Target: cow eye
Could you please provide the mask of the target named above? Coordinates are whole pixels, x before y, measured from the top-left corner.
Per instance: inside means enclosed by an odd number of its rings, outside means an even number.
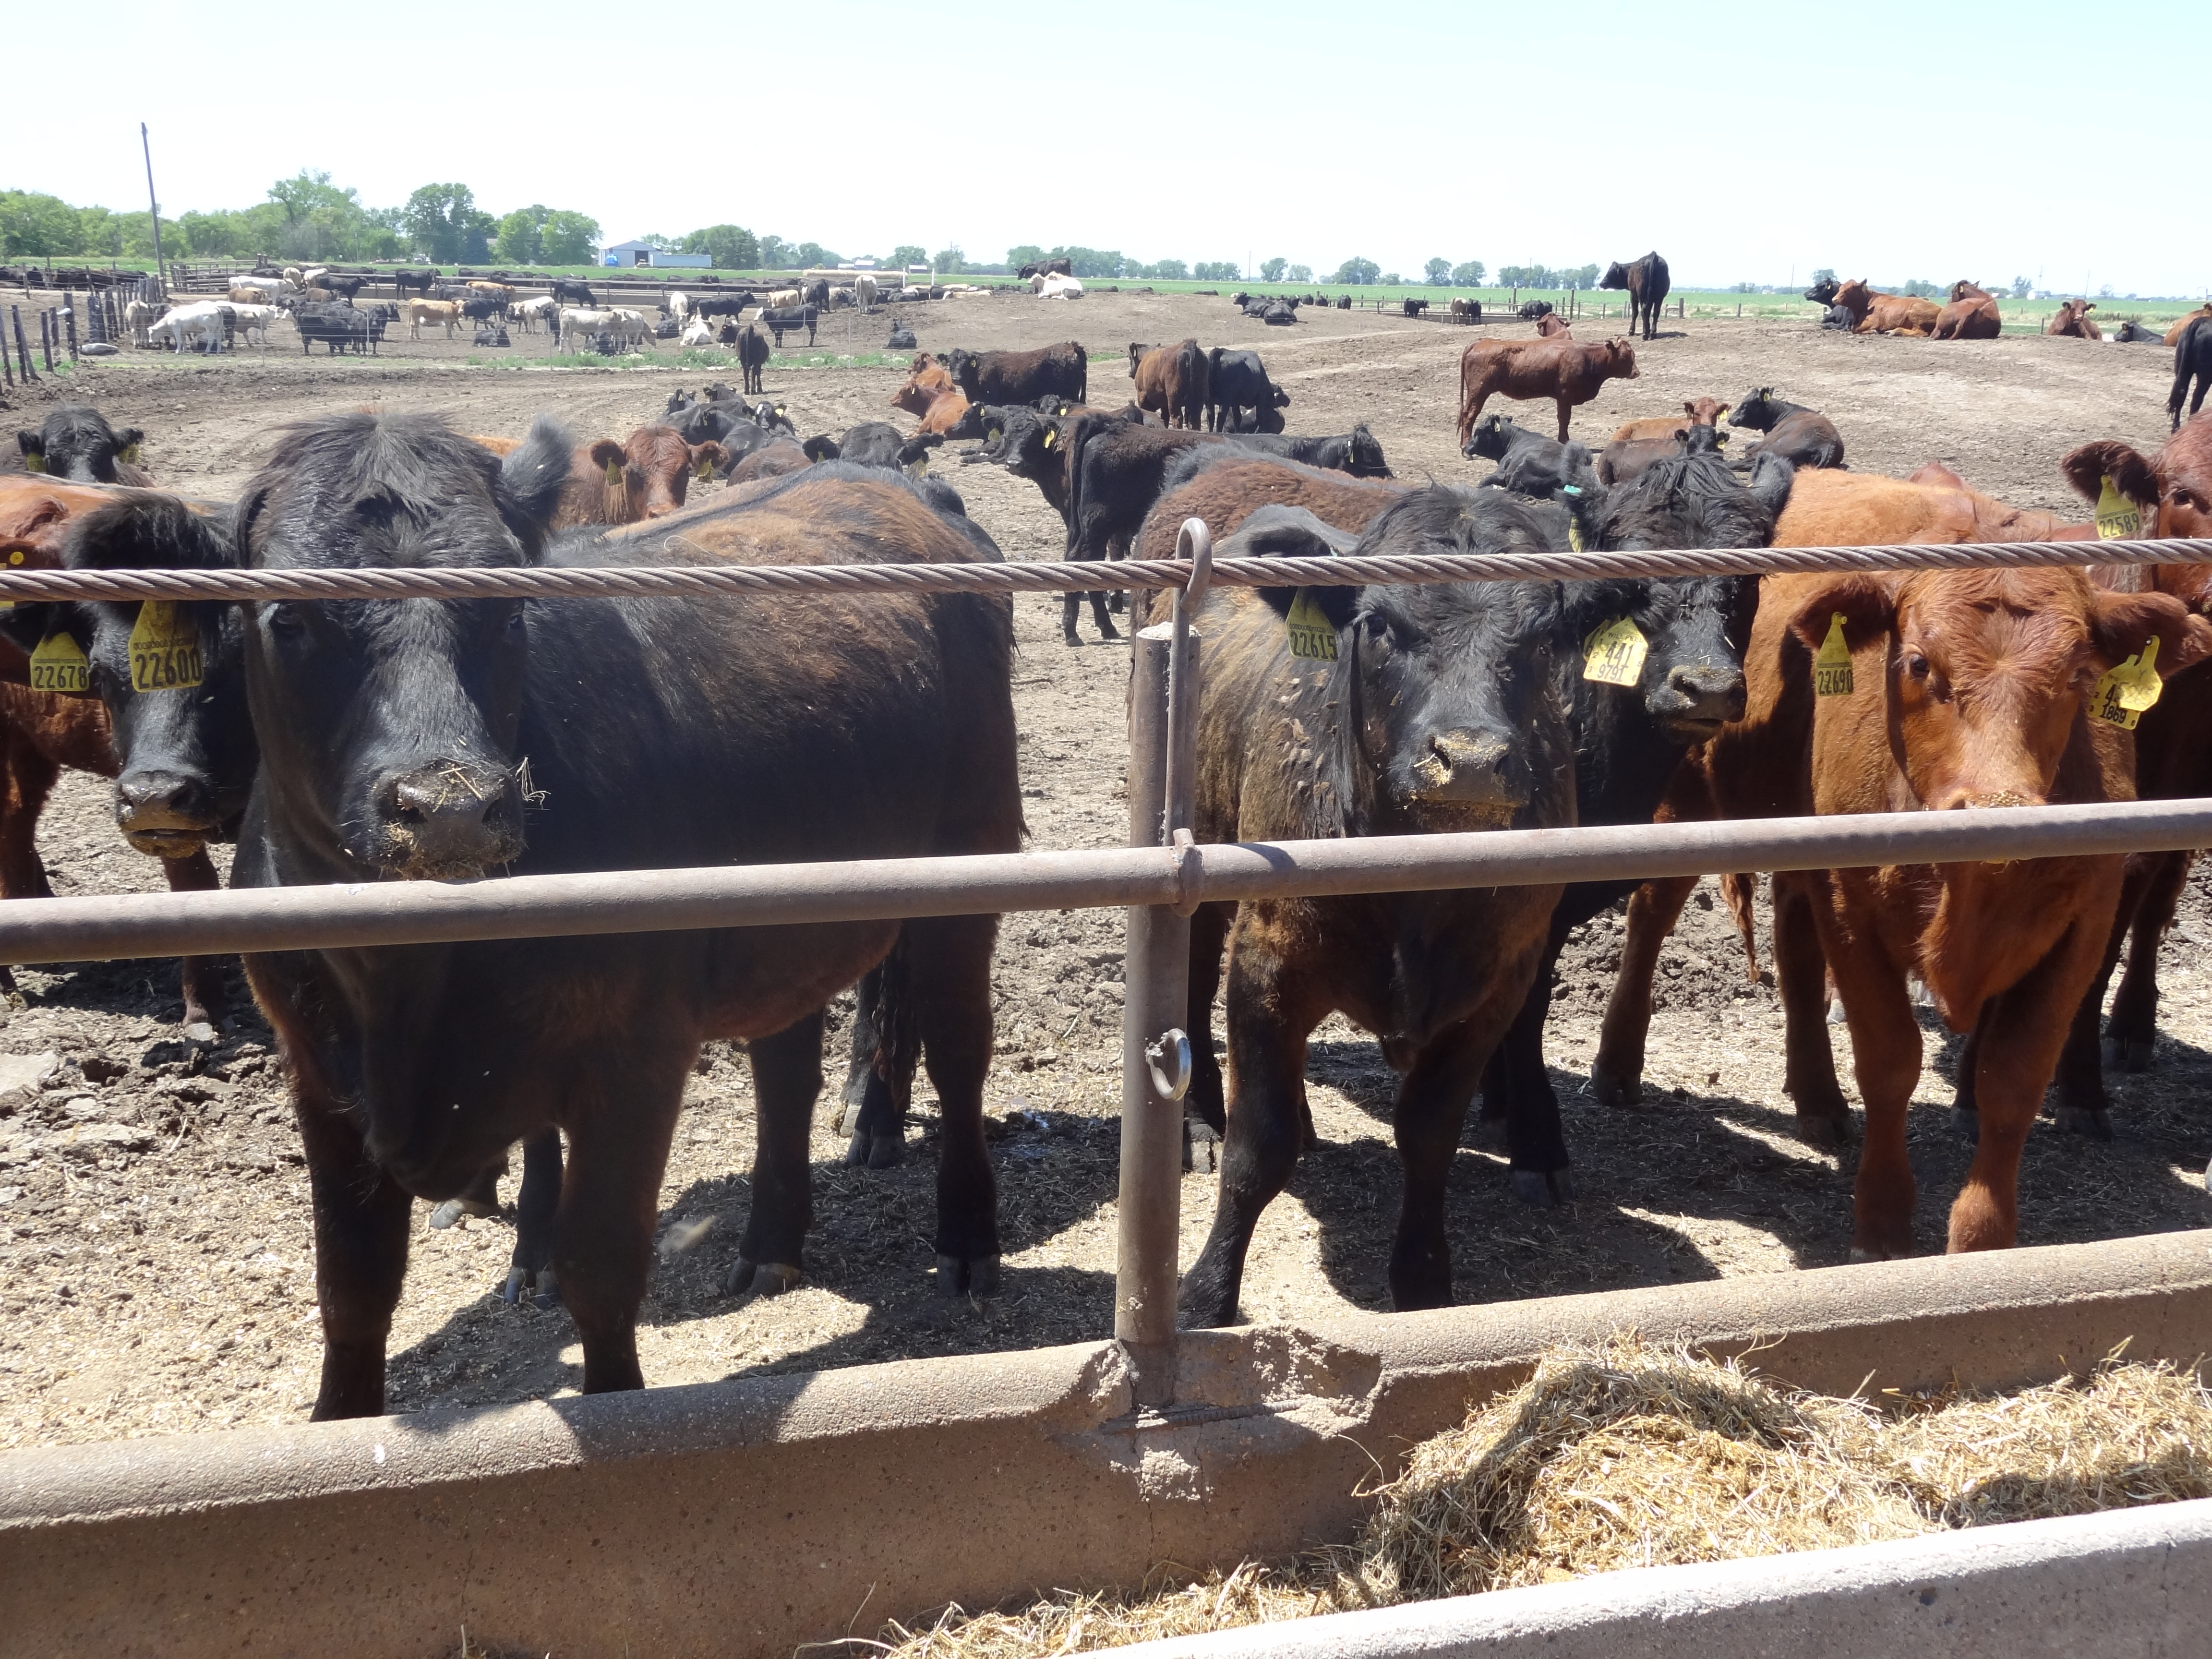
[[[296,642],[307,637],[307,625],[304,617],[293,606],[278,602],[265,608],[264,624],[271,635],[289,644]]]
[[[1927,658],[1919,653],[1908,653],[1905,659],[1905,672],[1910,678],[1917,681],[1926,680],[1930,672],[1930,665]]]
[[[524,602],[517,600],[502,620],[503,635],[510,641],[518,641],[523,637],[526,630],[526,612]]]

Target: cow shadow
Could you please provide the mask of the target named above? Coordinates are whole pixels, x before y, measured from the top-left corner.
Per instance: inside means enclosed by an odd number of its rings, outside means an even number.
[[[179,962],[173,957],[41,964],[12,970],[26,1006],[175,1024],[183,1018]],[[267,1028],[254,1005],[237,957],[222,957],[221,969],[233,1034],[267,1039]]]

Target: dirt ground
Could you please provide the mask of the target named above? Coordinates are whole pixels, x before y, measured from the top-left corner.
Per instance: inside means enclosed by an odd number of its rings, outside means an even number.
[[[0,1010],[0,1447],[108,1438],[304,1417],[319,1362],[307,1181],[266,1029],[249,1010],[211,1046],[181,1034],[174,963],[127,962],[18,972],[21,1002]],[[1111,1327],[1121,915],[1098,910],[1008,917],[996,966],[1001,1053],[988,1094],[1001,1186],[1006,1289],[991,1302],[946,1301],[931,1290],[933,1108],[921,1084],[905,1164],[885,1173],[846,1170],[834,1104],[818,1111],[811,1284],[787,1297],[738,1306],[720,1291],[746,1206],[755,1121],[744,1057],[714,1048],[695,1076],[661,1197],[664,1226],[694,1246],[662,1260],[641,1315],[643,1368],[654,1385],[1096,1338]],[[1781,1087],[1779,1014],[1771,990],[1747,981],[1732,928],[1705,889],[1665,953],[1643,1110],[1601,1109],[1587,1097],[1586,1069],[1618,951],[1618,915],[1584,928],[1563,961],[1548,1042],[1582,1194],[1573,1208],[1537,1212],[1511,1200],[1501,1156],[1479,1145],[1462,1151],[1449,1195],[1459,1299],[1471,1302],[1830,1265],[1847,1252],[1851,1164],[1798,1145]],[[1601,438],[1619,421],[1769,385],[1835,417],[1856,467],[1899,473],[1936,458],[2005,500],[2087,515],[2056,472],[2057,456],[2094,436],[2158,444],[2169,364],[2162,350],[2036,337],[1955,345],[1838,336],[1802,324],[1695,320],[1638,350],[1643,373],[1577,413],[1576,435]],[[147,433],[144,461],[161,482],[198,495],[235,492],[276,424],[356,404],[443,410],[464,430],[516,434],[544,408],[586,436],[626,434],[701,371],[471,368],[463,349],[396,342],[375,361],[306,359],[273,349],[209,362],[134,354],[81,371],[70,390]],[[1006,296],[914,308],[922,346],[1022,347],[1076,335],[1096,353],[1182,337],[1260,349],[1291,397],[1291,430],[1329,433],[1368,422],[1402,477],[1471,482],[1487,467],[1457,456],[1452,430],[1462,329],[1359,313],[1302,313],[1297,328],[1268,331],[1207,298],[1095,294],[1070,305]],[[2161,1042],[2154,1071],[2113,1079],[2118,1138],[2106,1146],[2039,1132],[2022,1171],[2023,1243],[2076,1241],[2206,1224],[2203,1169],[2212,1138],[2197,1103],[2212,1084],[2211,888],[2196,884],[2166,949]],[[1334,1020],[1314,1042],[1310,1098],[1321,1144],[1259,1229],[1244,1292],[1252,1318],[1292,1321],[1388,1304],[1383,1274],[1398,1188],[1387,1115],[1394,1081],[1362,1033]],[[581,1357],[568,1318],[499,1301],[512,1231],[498,1219],[433,1232],[420,1205],[411,1270],[390,1348],[392,1410],[517,1400],[574,1389]],[[1054,599],[1017,601],[1024,802],[1035,848],[1106,847],[1122,838],[1124,651],[1060,645]],[[104,782],[72,776],[45,817],[42,850],[61,894],[158,890],[159,872],[115,835]],[[1930,1022],[1912,1138],[1923,1248],[1935,1249],[1970,1153],[1948,1124],[1953,1040]],[[1062,529],[1032,485],[947,457],[940,466],[1012,558],[1057,557]],[[803,434],[889,417],[894,370],[837,367],[770,374]],[[1182,1191],[1186,1261],[1211,1221],[1212,1176],[1187,1176]],[[1119,401],[1124,368],[1093,364],[1094,400]],[[1547,404],[1514,409],[1525,424],[1548,424]],[[38,398],[16,397],[17,425],[36,418]]]

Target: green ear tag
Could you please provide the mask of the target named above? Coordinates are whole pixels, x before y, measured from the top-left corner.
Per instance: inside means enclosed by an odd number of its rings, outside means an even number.
[[[1855,688],[1850,648],[1844,635],[1844,618],[1841,613],[1832,613],[1830,629],[1814,659],[1815,695],[1823,697],[1850,695]]]
[[[2157,704],[2162,684],[2154,665],[2160,641],[2154,635],[2138,656],[2132,656],[2102,676],[2093,691],[2089,710],[2094,719],[2127,730],[2136,729],[2141,713]]]
[[[2137,538],[2141,533],[2141,517],[2135,506],[2119,495],[2108,475],[2102,481],[2100,494],[2095,512],[2095,524],[2099,539],[2103,540]]]
[[[195,687],[202,683],[203,674],[199,634],[196,625],[179,616],[174,603],[150,599],[143,604],[129,641],[133,690],[139,692]]]
[[[1313,599],[1310,588],[1298,588],[1286,617],[1287,631],[1291,655],[1301,659],[1331,661],[1338,659],[1336,629]]]
[[[32,690],[77,696],[90,691],[89,668],[87,658],[73,637],[64,632],[48,635],[32,653],[29,661]]]

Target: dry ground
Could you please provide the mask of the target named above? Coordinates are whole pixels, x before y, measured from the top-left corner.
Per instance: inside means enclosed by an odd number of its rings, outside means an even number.
[[[264,1027],[249,1012],[211,1049],[180,1041],[173,963],[118,963],[19,973],[22,1005],[0,1012],[0,1054],[60,1056],[51,1085],[0,1093],[0,1447],[301,1419],[312,1399],[319,1349],[306,1180]],[[746,1201],[754,1118],[744,1060],[717,1048],[695,1077],[662,1194],[663,1221],[712,1220],[697,1249],[662,1262],[643,1310],[643,1365],[654,1384],[1098,1337],[1110,1324],[1121,919],[1113,911],[1009,917],[997,965],[1002,1056],[989,1085],[1007,1255],[1006,1294],[989,1303],[945,1302],[930,1291],[932,1107],[920,1102],[905,1166],[883,1174],[846,1170],[832,1109],[820,1112],[811,1287],[740,1308],[719,1290]],[[1850,1165],[1797,1145],[1780,1088],[1779,1017],[1771,990],[1747,981],[1724,912],[1703,893],[1665,956],[1645,1110],[1601,1110],[1583,1091],[1598,1016],[1617,956],[1618,917],[1593,923],[1564,962],[1549,1044],[1583,1196],[1575,1208],[1540,1213],[1515,1205],[1493,1152],[1463,1151],[1449,1198],[1461,1299],[1473,1301],[1834,1264],[1848,1245]],[[1575,423],[1584,438],[1704,392],[1733,399],[1763,384],[1833,416],[1858,467],[1899,473],[1935,457],[2008,501],[2087,514],[2056,474],[2057,457],[2093,436],[2159,441],[2168,361],[2162,350],[2034,337],[1954,345],[1836,336],[1804,325],[1695,321],[1639,350],[1643,378],[1613,385]],[[235,491],[275,424],[359,404],[444,411],[468,431],[518,434],[538,409],[556,410],[582,435],[624,434],[702,372],[471,369],[467,349],[396,341],[380,360],[305,361],[281,343],[268,354],[207,362],[129,355],[76,380],[112,418],[142,426],[155,476],[194,494]],[[1462,330],[1358,313],[1307,313],[1289,331],[1244,323],[1219,299],[1095,294],[1071,306],[1008,297],[930,305],[912,319],[924,348],[1027,346],[1077,335],[1096,352],[1179,337],[1259,349],[1292,396],[1292,430],[1324,433],[1368,422],[1402,477],[1472,480],[1451,440]],[[2212,942],[2212,897],[2194,888],[2166,951],[2167,998],[2157,1070],[2117,1081],[2118,1139],[2103,1146],[2039,1132],[2022,1171],[2023,1242],[2082,1240],[2203,1224],[2208,1128],[2197,1101],[2212,1079],[2212,1012],[2200,949]],[[1358,1031],[1334,1021],[1314,1044],[1312,1103],[1322,1144],[1259,1230],[1245,1294],[1253,1317],[1296,1321],[1346,1306],[1380,1310],[1397,1180],[1387,1119],[1393,1079]],[[565,1315],[507,1308],[494,1297],[512,1241],[503,1221],[433,1233],[422,1206],[392,1348],[392,1408],[516,1400],[574,1388],[581,1358]],[[1103,847],[1122,836],[1124,653],[1059,643],[1055,600],[1018,600],[1016,683],[1028,819],[1037,848]],[[157,889],[158,872],[114,835],[104,783],[74,778],[46,817],[43,852],[64,894]],[[1954,1039],[1932,1028],[1912,1141],[1929,1249],[1969,1156],[1947,1124]],[[1031,485],[946,458],[943,468],[1010,557],[1056,557],[1061,527]],[[771,379],[804,434],[890,416],[890,369],[785,370]],[[1211,1176],[1184,1182],[1186,1259],[1211,1220]],[[1095,363],[1094,398],[1116,401],[1127,384],[1118,362]],[[1549,405],[1515,410],[1526,424],[1548,423]]]

